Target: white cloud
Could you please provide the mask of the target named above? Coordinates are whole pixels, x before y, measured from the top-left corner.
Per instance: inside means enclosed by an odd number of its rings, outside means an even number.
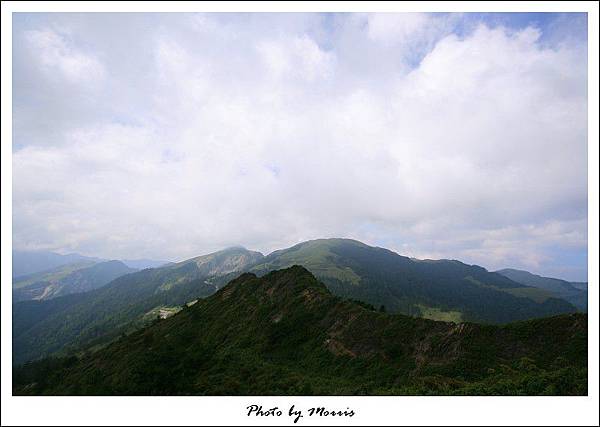
[[[37,56],[42,66],[47,73],[61,73],[70,80],[77,82],[84,82],[102,78],[104,75],[104,70],[101,63],[93,56],[84,54],[71,46],[66,37],[50,29],[28,31],[25,35],[33,54]]]
[[[408,255],[458,258],[495,268],[511,265],[548,270],[558,262],[556,253],[584,252],[587,242],[586,73],[580,50],[570,44],[543,46],[539,29],[508,30],[481,25],[467,35],[452,34],[456,16],[398,15],[336,16],[329,25],[315,15],[284,16],[269,14],[262,16],[156,16],[159,24],[133,19],[121,35],[125,51],[114,52],[114,41],[104,41],[108,22],[88,22],[66,40],[60,36],[35,36],[51,47],[15,62],[29,79],[40,69],[55,67],[71,79],[70,73],[94,75],[93,69],[112,70],[99,94],[91,98],[82,94],[86,90],[68,86],[69,99],[39,104],[18,79],[15,92],[19,105],[15,138],[20,147],[14,153],[14,245],[78,251],[110,257],[146,257],[180,259],[238,243],[267,252],[311,237],[348,236],[396,249]],[[46,78],[39,80],[37,93],[57,94]],[[39,130],[35,120],[47,111],[54,119]],[[23,30],[26,40],[41,29]],[[76,104],[82,111],[68,114]]]
[[[426,32],[427,26],[434,18],[427,14],[423,13],[389,13],[387,14],[373,13],[368,15],[368,36],[376,41],[398,43],[402,43],[415,36]]]
[[[314,41],[305,35],[300,37],[296,37],[290,40],[268,41],[264,41],[258,44],[257,49],[265,64],[268,71],[275,79],[279,79],[287,77],[312,82],[319,79],[327,80],[332,75],[334,64],[334,59],[332,54],[322,51]]]

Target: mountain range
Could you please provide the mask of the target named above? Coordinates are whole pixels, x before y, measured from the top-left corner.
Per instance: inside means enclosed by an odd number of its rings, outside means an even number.
[[[42,272],[48,272],[62,266],[73,265],[90,265],[94,263],[110,261],[107,259],[86,256],[75,253],[63,254],[47,251],[26,251],[12,250],[12,275],[13,279]],[[147,268],[156,268],[168,264],[168,261],[160,261],[148,259],[133,259],[129,260],[121,260],[127,267],[140,270]]]
[[[334,296],[376,307],[391,314],[400,314],[458,323],[471,322],[498,324],[577,312],[574,305],[544,290],[517,282],[501,274],[488,271],[481,267],[452,260],[417,260],[404,257],[386,249],[374,247],[350,239],[320,239],[303,243],[266,255],[236,247],[158,268],[148,269],[120,276],[104,286],[85,292],[57,297],[49,300],[16,302],[13,306],[13,363],[17,364],[52,355],[95,350],[154,321],[158,317],[168,317],[197,300],[212,295],[233,279],[246,271],[263,277],[271,271],[301,265],[321,281]]]
[[[581,310],[587,311],[587,283],[579,282],[568,282],[563,280],[536,275],[526,271],[514,269],[505,269],[497,271],[498,273],[514,281],[527,286],[533,287],[547,291],[549,295],[563,299],[569,302]]]
[[[449,394],[486,395],[526,394],[587,395],[587,315],[577,313],[504,325],[456,324],[381,312],[369,307],[334,295],[304,267],[292,266],[258,276],[252,273],[243,273],[210,296],[184,308],[166,320],[155,319],[149,326],[119,338],[103,348],[76,356],[46,359],[15,368],[13,374],[13,394],[86,395],[260,395]],[[237,254],[226,272],[245,263],[246,255]],[[199,262],[204,266],[211,265],[213,259]]]
[[[259,274],[297,264],[305,267],[324,283],[335,295],[360,300],[378,306],[383,305],[390,312],[430,318],[438,320],[471,321],[489,323],[501,323],[576,311],[572,305],[563,300],[547,295],[535,288],[529,287],[475,265],[468,265],[456,260],[418,260],[402,256],[385,248],[372,247],[358,241],[347,239],[319,239],[298,244],[288,249],[274,252],[266,257],[263,262],[250,270]]]
[[[13,279],[17,277],[34,274],[39,272],[48,271],[64,265],[85,262],[96,262],[101,260],[98,258],[85,256],[74,253],[64,255],[52,252],[44,251],[22,251],[12,250],[12,275]]]
[[[103,287],[87,292],[69,295],[45,301],[24,301],[13,304],[13,363],[20,363],[62,351],[71,351],[79,347],[105,343],[125,332],[137,329],[156,317],[161,308],[176,308],[192,300],[212,295],[221,285],[252,266],[260,254],[237,248],[233,248],[164,267],[144,270],[119,277]]]
[[[35,273],[13,279],[13,301],[34,300],[43,300],[65,295],[89,291],[103,286],[120,276],[138,271],[129,267],[119,260],[101,262],[87,261],[81,261],[60,266],[48,271]]]
[[[146,259],[128,260],[109,260],[93,257],[89,257],[74,253],[63,255],[57,253],[42,251],[13,251],[13,302],[29,300],[45,300],[74,293],[86,292],[103,286],[120,276],[143,269],[169,265],[169,262]]]

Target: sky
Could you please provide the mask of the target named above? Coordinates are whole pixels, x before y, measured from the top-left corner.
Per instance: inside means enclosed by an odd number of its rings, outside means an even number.
[[[587,280],[587,14],[420,14],[286,14],[14,13],[13,24],[13,249],[74,252],[107,258],[182,260],[238,244],[265,253],[313,238],[349,237],[412,257],[457,259],[493,270],[510,267],[570,280]]]

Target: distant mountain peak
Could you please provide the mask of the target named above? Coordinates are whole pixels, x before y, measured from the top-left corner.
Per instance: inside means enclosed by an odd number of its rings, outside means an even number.
[[[195,257],[169,266],[172,270],[184,266],[195,265],[200,274],[210,276],[231,274],[232,273],[241,273],[264,258],[262,253],[248,250],[242,247],[232,247],[215,252],[205,255]]]
[[[262,257],[262,253],[256,251],[252,251],[240,245],[231,246],[224,249],[209,253],[204,255],[200,255],[181,262],[188,262],[194,260],[206,259],[206,258],[218,256],[222,255],[243,254],[260,254]]]
[[[241,251],[245,252],[247,251],[252,252],[242,245],[231,245],[233,246],[229,246],[218,252],[235,251]]]
[[[299,245],[308,246],[318,246],[322,245],[326,246],[347,245],[361,246],[365,247],[369,247],[369,245],[355,239],[347,238],[334,237],[332,238],[321,238],[309,240],[299,243],[295,246],[301,246]]]
[[[327,238],[320,238],[308,240],[303,243],[318,242],[329,242],[346,243],[357,244],[367,246],[366,244],[358,240],[350,238],[340,237],[331,237]]]

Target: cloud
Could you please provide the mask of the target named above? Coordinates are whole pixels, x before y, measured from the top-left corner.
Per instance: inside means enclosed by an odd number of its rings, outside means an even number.
[[[276,42],[265,41],[260,43],[257,47],[258,52],[264,62],[268,72],[276,79],[287,77],[306,80],[310,82],[319,79],[326,79],[331,76],[333,69],[333,55],[323,51],[319,47],[313,40],[306,36],[303,36],[288,40]]]
[[[265,252],[316,237],[345,236],[388,247],[407,255],[456,258],[494,268],[514,266],[584,277],[587,240],[587,79],[582,43],[542,43],[545,29],[526,26],[515,29],[481,22],[465,24],[463,15],[319,15],[315,14],[133,15],[128,16],[49,15],[34,23],[17,21],[15,38],[17,48],[37,40],[38,52],[16,49],[15,114],[15,150],[13,154],[13,239],[16,247],[75,251],[108,257],[182,259],[238,243]],[[62,73],[65,83],[49,80],[49,69]],[[562,261],[560,255],[576,253],[578,261]],[[561,16],[561,34],[569,27]],[[90,97],[89,86],[100,88]],[[69,37],[59,35],[67,27]]]
[[[392,41],[398,43],[406,42],[407,39],[417,34],[426,32],[426,27],[432,18],[427,13],[394,13],[382,14],[374,13],[368,15],[368,36],[372,39],[378,41]]]
[[[102,66],[98,60],[91,55],[87,55],[70,46],[67,39],[63,36],[50,29],[34,30],[26,32],[25,37],[28,42],[33,55],[37,57],[44,71],[49,74],[59,73],[71,81],[79,82],[99,79],[103,78],[104,71]]]

